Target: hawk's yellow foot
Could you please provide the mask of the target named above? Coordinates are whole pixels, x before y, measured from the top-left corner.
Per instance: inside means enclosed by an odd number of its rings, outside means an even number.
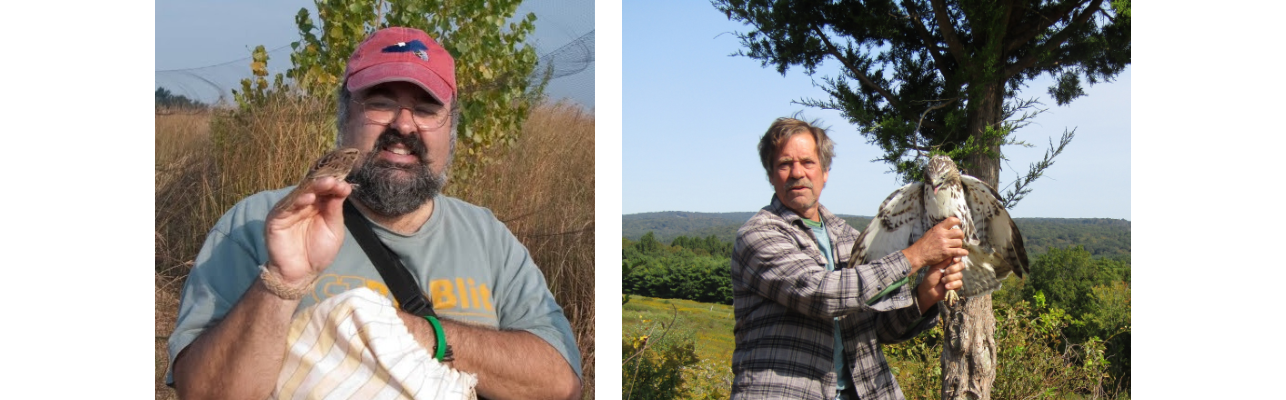
[[[945,299],[949,307],[954,307],[956,302],[959,298],[955,290],[948,290],[946,294]]]

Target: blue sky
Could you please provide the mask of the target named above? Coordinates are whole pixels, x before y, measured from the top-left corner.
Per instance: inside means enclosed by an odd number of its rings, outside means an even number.
[[[834,213],[873,215],[881,201],[900,186],[884,162],[870,162],[881,155],[877,147],[870,144],[836,112],[791,104],[792,100],[827,97],[799,67],[788,70],[785,77],[751,58],[727,56],[741,48],[733,32],[746,31],[745,27],[728,19],[707,2],[652,2],[626,1],[622,11],[623,58],[622,89],[623,213],[682,211],[709,212],[754,211],[766,205],[773,193],[755,152],[758,139],[775,118],[802,111],[805,119],[820,119],[837,144],[829,180],[820,199]],[[1018,173],[1026,174],[1029,164],[1042,158],[1050,140],[1057,140],[1066,127],[1076,127],[1076,138],[1032,187],[1033,191],[1010,212],[1016,217],[1097,218],[1131,218],[1130,72],[1127,68],[1114,82],[1085,88],[1088,95],[1060,108],[1046,95],[1049,79],[1034,80],[1024,91],[1024,98],[1041,97],[1046,111],[1016,137],[1037,146],[1032,148],[1008,147],[1002,149],[1010,161],[1001,164],[1001,185],[1011,184]],[[833,75],[835,62],[820,67],[817,76]]]
[[[239,88],[239,80],[249,74],[249,55],[256,45],[263,45],[270,51],[287,45],[300,38],[293,18],[304,7],[316,19],[315,4],[310,0],[266,1],[231,0],[225,1],[203,0],[167,0],[156,3],[156,55],[157,85],[168,85],[176,93],[205,98],[216,96],[213,90],[188,74],[198,75],[225,89]],[[529,0],[520,5],[518,16],[531,11],[537,15],[536,30],[528,39],[540,56],[555,50],[594,29],[594,2],[587,0]],[[546,93],[553,99],[569,99],[591,108],[594,103],[594,71],[592,63],[587,71],[551,81]],[[289,47],[270,53],[269,67],[272,72],[282,72],[289,67]],[[195,71],[177,72],[193,68],[199,68]]]

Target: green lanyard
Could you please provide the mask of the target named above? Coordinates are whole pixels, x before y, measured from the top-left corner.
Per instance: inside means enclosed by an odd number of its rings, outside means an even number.
[[[909,276],[900,279],[883,290],[867,301],[866,303],[868,306],[872,305],[883,298],[891,293],[895,290],[907,284],[909,280]]]
[[[902,286],[906,285],[909,281],[910,276],[907,276],[900,279],[883,290],[867,301],[866,304],[869,306],[873,304]],[[909,326],[908,332],[921,324],[925,319],[930,318],[933,314],[926,314],[922,316]],[[905,331],[902,335],[905,336]]]

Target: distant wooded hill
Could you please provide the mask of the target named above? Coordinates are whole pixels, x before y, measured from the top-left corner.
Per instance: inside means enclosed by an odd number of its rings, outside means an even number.
[[[1130,252],[1131,221],[1119,219],[1093,218],[1016,218],[1015,222],[1023,236],[1026,249],[1030,255],[1044,254],[1049,246],[1064,247],[1071,245],[1081,245],[1095,257],[1111,257],[1128,256]],[[721,241],[734,242],[737,230],[756,213],[753,212],[705,213],[669,211],[623,215],[623,237],[637,241],[648,232],[653,232],[656,240],[668,244],[676,237],[703,238],[713,235]],[[841,215],[840,216],[858,231],[864,230],[872,218],[868,216]]]

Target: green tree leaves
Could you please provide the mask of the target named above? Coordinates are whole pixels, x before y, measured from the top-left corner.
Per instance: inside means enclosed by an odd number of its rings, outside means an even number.
[[[693,239],[681,236],[667,246],[655,240],[651,231],[635,243],[626,239],[623,245],[623,292],[631,294],[662,298],[685,299],[709,303],[732,304],[733,299],[729,260],[732,244],[720,241],[712,235],[702,239]]]
[[[1128,380],[1131,323],[1130,286],[1129,282],[1130,268],[1128,259],[1094,258],[1080,245],[1061,248],[1053,248],[1033,261],[1030,277],[1021,290],[1026,298],[1034,300],[1039,308],[1050,308],[1044,315],[1064,315],[1059,331],[1072,343],[1085,343],[1098,340],[1104,360],[1112,360],[1112,365],[1109,371],[1116,380]]]
[[[1062,308],[1074,315],[1087,315],[1095,309],[1094,288],[1100,285],[1109,285],[1117,281],[1128,279],[1129,269],[1128,263],[1107,259],[1096,259],[1080,245],[1063,248],[1051,247],[1046,253],[1039,256],[1032,262],[1030,275],[1023,288],[1023,298],[1031,298],[1041,292],[1050,305]]]
[[[254,78],[241,80],[241,91],[233,90],[234,98],[241,111],[247,111],[253,108],[264,108],[274,94],[286,94],[286,86],[280,74],[276,75],[272,86],[270,87],[267,80],[268,73],[267,68],[269,57],[264,45],[258,45],[252,52],[251,72]]]
[[[834,61],[841,67],[836,75],[819,77],[816,82],[830,97],[826,99],[800,99],[798,104],[839,111],[885,154],[881,159],[907,181],[916,179],[920,164],[919,156],[939,152],[949,154],[966,172],[996,187],[1001,145],[1017,144],[1011,134],[1023,125],[1022,101],[1012,101],[1026,82],[1045,74],[1058,79],[1049,90],[1060,105],[1084,95],[1081,82],[1092,84],[1110,80],[1130,63],[1130,1],[1076,0],[992,2],[910,0],[903,1],[713,0],[713,5],[730,19],[746,24],[747,31],[736,33],[744,48],[738,52],[782,73],[796,65],[812,76],[823,62]],[[1041,166],[1033,166],[1031,176],[1039,176]]]

